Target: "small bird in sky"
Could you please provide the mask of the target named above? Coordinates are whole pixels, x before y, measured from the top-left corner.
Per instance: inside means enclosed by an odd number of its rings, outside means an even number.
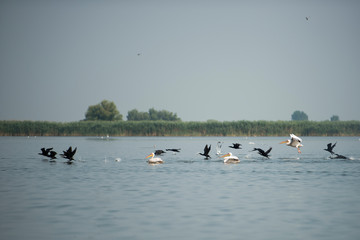
[[[310,17],[306,17],[306,20],[309,20]]]

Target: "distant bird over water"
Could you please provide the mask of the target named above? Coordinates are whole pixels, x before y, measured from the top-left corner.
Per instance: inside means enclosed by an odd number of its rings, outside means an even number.
[[[211,149],[211,144],[209,147],[206,143],[206,146],[204,148],[204,152],[203,153],[199,153],[200,155],[205,156],[206,161],[207,159],[210,158],[211,158],[209,154],[209,153]]]
[[[326,151],[327,151],[332,154],[336,154],[333,152],[333,150],[336,145],[336,144],[335,142],[332,146],[332,143],[328,143],[327,145],[327,149],[323,149]]]
[[[291,139],[289,139],[285,141],[280,142],[280,144],[286,143],[287,146],[289,146],[297,148],[299,154],[300,152],[301,154],[300,147],[304,146],[301,144],[302,140],[302,139],[293,134],[290,134]]]
[[[239,143],[233,143],[233,146],[228,146],[231,148],[238,149],[242,149],[241,146],[241,144]]]
[[[259,154],[267,158],[269,158],[269,153],[271,152],[272,148],[271,146],[266,152],[262,149],[260,148],[254,148],[253,151],[258,151],[258,155]]]

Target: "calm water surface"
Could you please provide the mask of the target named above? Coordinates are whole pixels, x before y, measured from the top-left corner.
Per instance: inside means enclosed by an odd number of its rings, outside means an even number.
[[[360,142],[358,137],[303,137],[302,154],[298,154],[296,149],[278,144],[289,137],[254,137],[250,138],[184,137],[121,137],[117,138],[79,137],[0,137],[0,239],[194,239],[360,239]],[[41,147],[53,147],[59,154],[70,146],[78,148],[73,165],[64,164],[65,160],[59,157],[54,164],[38,154]],[[181,148],[181,152],[176,154],[168,152],[162,156],[165,163],[161,165],[147,165],[145,157],[153,151],[157,149]],[[230,151],[242,160],[239,164],[226,165],[214,154],[217,141],[223,141],[222,153]],[[328,142],[338,142],[334,151],[346,156],[351,160],[329,159],[329,154],[323,150]],[[267,160],[251,151],[255,146],[266,149],[272,145],[271,159]],[[197,153],[202,151],[206,143],[212,145],[211,160],[205,160]],[[239,141],[244,147],[240,150],[234,150],[227,146]]]

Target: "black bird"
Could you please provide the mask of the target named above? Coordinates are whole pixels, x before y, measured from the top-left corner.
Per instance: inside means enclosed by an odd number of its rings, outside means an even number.
[[[272,148],[271,146],[266,152],[262,149],[260,148],[254,148],[253,151],[258,151],[258,155],[259,154],[267,158],[269,158],[270,155],[268,154],[271,152]]]
[[[155,150],[155,155],[160,155],[167,152],[164,152],[166,151],[161,150]]]
[[[54,148],[50,148],[44,149],[46,148],[41,148],[41,151],[43,152],[39,153],[39,155],[43,155],[44,156],[49,157],[49,155],[50,151]]]
[[[336,154],[336,157],[329,157],[332,159],[348,159],[348,158],[342,155],[334,153],[335,156]]]
[[[68,159],[69,161],[74,160],[73,157],[75,154],[77,150],[77,149],[76,147],[73,151],[72,148],[71,146],[70,146],[67,151],[63,151],[63,154],[60,154],[62,157]]]
[[[54,151],[50,151],[49,155],[47,156],[50,157],[52,159],[56,159],[56,154],[58,153]]]
[[[335,142],[332,146],[332,143],[328,143],[327,145],[327,149],[323,149],[326,151],[330,152],[331,154],[335,154],[333,151],[333,150],[336,145],[336,144]]]
[[[180,152],[181,149],[166,149],[166,151]]]
[[[204,148],[204,153],[198,153],[201,155],[207,157],[205,159],[211,158],[209,154],[209,153],[211,149],[211,144],[209,147],[206,143],[206,146]]]
[[[242,149],[240,146],[242,145],[239,143],[233,143],[233,146],[228,146],[231,148],[238,149]]]

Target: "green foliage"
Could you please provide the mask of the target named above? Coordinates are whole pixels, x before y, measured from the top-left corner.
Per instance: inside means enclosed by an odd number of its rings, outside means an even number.
[[[84,121],[63,123],[55,122],[29,121],[0,121],[0,136],[103,136],[108,134],[112,136],[287,136],[290,132],[300,136],[360,136],[360,121],[324,121],[320,122],[310,121],[241,121],[221,122],[217,121],[197,122],[167,121]]]
[[[102,101],[102,102],[96,105],[89,106],[87,111],[85,114],[85,120],[89,121],[90,120],[100,120],[109,121],[122,120],[122,116],[117,109],[116,105],[112,102],[105,100]]]
[[[308,120],[308,116],[305,112],[297,110],[296,112],[295,110],[291,117],[292,120],[295,121],[306,121]]]
[[[330,121],[340,121],[340,119],[338,115],[333,115],[330,119]]]
[[[157,121],[181,121],[181,119],[176,115],[178,114],[174,113],[164,110],[158,111],[153,108],[152,108],[147,112],[140,112],[136,109],[135,109],[128,111],[127,120],[130,121],[142,121],[146,120]]]

